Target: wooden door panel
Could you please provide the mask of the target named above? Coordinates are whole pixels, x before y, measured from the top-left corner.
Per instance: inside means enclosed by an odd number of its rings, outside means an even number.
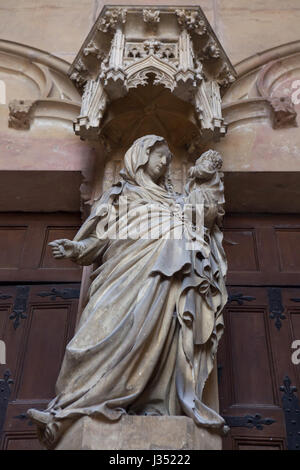
[[[34,427],[26,415],[27,408],[45,409],[50,401],[55,395],[55,385],[67,343],[73,335],[76,319],[82,268],[68,260],[62,261],[54,260],[48,243],[57,238],[73,238],[81,222],[79,214],[47,214],[5,213],[0,216],[0,282],[7,283],[0,286],[0,339],[6,343],[6,364],[0,364],[0,425],[2,429],[2,439],[0,445],[1,449],[40,449]],[[10,388],[9,402],[1,399]],[[14,383],[8,384],[7,369]],[[53,281],[57,284],[46,284]],[[78,284],[68,284],[75,281]]]
[[[229,267],[231,272],[240,271],[247,272],[252,271],[260,272],[259,260],[257,252],[257,242],[254,228],[252,229],[234,228],[236,229],[224,229],[224,245],[226,252]]]
[[[300,217],[291,215],[259,215],[251,214],[243,215],[227,214],[224,221],[224,246],[228,261],[228,274],[227,279],[229,285],[243,285],[247,286],[264,285],[284,285],[297,286],[300,282]]]
[[[246,307],[246,306],[232,308],[227,311],[227,315],[230,319],[229,331],[227,332],[230,336],[232,355],[232,372],[234,388],[234,397],[233,402],[237,405],[258,403],[272,405],[274,404],[274,396],[272,386],[272,359],[269,354],[268,337],[265,323],[266,311],[262,308]],[[259,360],[259,367],[254,366]]]
[[[283,410],[282,401],[283,393],[280,389],[286,376],[290,378],[291,384],[300,390],[299,375],[299,366],[293,364],[291,360],[292,349],[291,344],[296,339],[300,339],[300,304],[290,299],[297,299],[298,290],[293,288],[244,287],[229,287],[229,301],[224,312],[225,326],[225,333],[218,351],[220,411],[231,427],[230,434],[224,440],[224,448],[231,449],[269,448],[280,449],[286,446],[286,416]]]
[[[68,260],[55,260],[51,254],[51,250],[47,243],[57,238],[73,238],[81,224],[80,214],[36,214],[9,213],[0,215],[0,282],[74,282],[81,282],[82,267]]]
[[[24,432],[18,433],[16,432],[6,433],[4,439],[3,438],[2,450],[41,450],[43,449],[38,440],[34,431],[30,432]]]
[[[21,371],[19,379],[19,386],[16,399],[27,399],[48,398],[54,395],[55,392],[53,386],[58,375],[65,348],[68,323],[67,324],[69,309],[67,306],[36,306],[30,306],[30,325],[28,326],[25,347],[24,361],[22,363]]]
[[[281,439],[274,439],[270,440],[266,439],[251,439],[247,440],[246,438],[243,439],[237,438],[235,439],[234,440],[234,450],[284,450],[284,441]]]
[[[17,375],[18,362],[20,355],[20,347],[22,342],[23,332],[20,326],[22,320],[20,319],[21,315],[20,311],[16,313],[14,311],[14,306],[16,311],[18,310],[18,306],[16,303],[17,293],[21,291],[21,286],[0,286],[0,323],[1,327],[0,334],[0,338],[5,342],[6,348],[6,364],[0,364],[0,378],[2,378],[7,368],[10,370],[11,376],[16,377]]]
[[[0,286],[0,291],[3,297],[0,301],[0,324],[2,328],[1,337],[5,341],[7,349],[7,357],[6,364],[0,366],[0,379],[4,373],[9,368],[13,382],[6,412],[6,418],[2,434],[2,448],[40,448],[35,436],[35,431],[26,415],[26,411],[32,407],[40,409],[45,409],[48,403],[55,395],[55,384],[58,376],[66,345],[73,335],[75,326],[80,288],[79,284],[43,284],[45,285],[11,286]],[[22,307],[24,311],[19,310],[20,315],[15,318],[12,317],[16,311],[16,306]],[[18,302],[18,294],[23,295],[22,302]],[[6,302],[5,309],[2,303]],[[27,296],[24,302],[25,292]]]
[[[0,246],[6,248],[0,250],[0,269],[18,269],[21,264],[21,259],[24,246],[27,227],[25,226],[22,227],[18,226],[13,227],[5,226],[0,226]]]
[[[300,268],[300,229],[292,228],[275,228],[276,245],[278,252],[279,268],[281,272],[298,272],[299,274]]]

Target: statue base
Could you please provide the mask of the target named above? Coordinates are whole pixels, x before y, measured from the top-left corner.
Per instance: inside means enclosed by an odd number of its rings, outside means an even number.
[[[184,416],[138,416],[124,415],[119,421],[115,422],[96,418],[84,417],[76,421],[64,434],[55,448],[55,450],[222,450],[222,439],[220,435],[204,428],[201,428],[195,425],[192,419]]]

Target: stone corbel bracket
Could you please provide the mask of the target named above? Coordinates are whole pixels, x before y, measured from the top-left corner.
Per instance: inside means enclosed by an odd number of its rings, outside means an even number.
[[[297,127],[297,113],[293,101],[289,95],[284,95],[272,94],[271,85],[269,77],[270,75],[272,77],[272,81],[274,81],[274,70],[278,69],[278,61],[272,61],[262,67],[262,68],[258,75],[256,82],[257,89],[260,96],[264,97],[271,107],[272,113],[272,125],[274,129],[290,127]]]
[[[268,98],[268,103],[270,104],[272,111],[272,124],[274,129],[290,127],[297,127],[297,113],[294,104],[289,96],[275,97],[277,96]]]
[[[9,113],[8,126],[15,129],[20,130],[26,130],[30,129],[30,126],[32,114],[35,104],[35,102],[30,100],[12,100],[9,104]]]
[[[69,122],[71,125],[80,108],[78,104],[68,100],[58,100],[54,98],[45,98],[32,101],[33,100],[12,100],[9,104],[9,111],[8,126],[13,129],[18,130],[30,130],[32,122],[36,119],[41,120],[46,118],[49,121],[54,120],[62,122]]]
[[[84,139],[98,140],[108,103],[126,96],[130,89],[148,85],[162,85],[179,98],[193,105],[196,119],[198,123],[199,133],[202,137],[217,139],[226,132],[221,110],[221,98],[223,91],[235,81],[236,73],[203,12],[199,7],[137,7],[118,7],[108,6],[103,8],[96,22],[82,46],[69,71],[69,76],[82,95],[82,106],[80,115],[74,123],[75,133]]]

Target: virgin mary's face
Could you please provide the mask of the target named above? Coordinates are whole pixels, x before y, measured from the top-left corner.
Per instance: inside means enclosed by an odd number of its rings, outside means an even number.
[[[148,162],[145,168],[145,172],[149,175],[154,182],[156,182],[167,173],[168,168],[171,160],[171,153],[166,143],[162,142],[157,144],[151,149]]]

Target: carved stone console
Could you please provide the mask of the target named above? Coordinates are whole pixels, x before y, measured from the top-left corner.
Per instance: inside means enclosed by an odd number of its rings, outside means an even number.
[[[30,115],[31,111],[34,106],[34,102],[30,100],[14,100],[9,103],[9,121],[8,123],[11,128],[26,130],[30,128]]]
[[[191,142],[204,142],[213,138],[217,140],[227,132],[221,110],[221,97],[223,92],[235,79],[235,71],[200,7],[162,7],[157,8],[128,6],[128,7],[104,7],[82,46],[69,71],[69,75],[82,95],[82,103],[80,115],[74,123],[74,132],[83,139],[98,141],[100,136],[105,139],[109,139],[111,144],[125,143],[122,135],[128,135],[128,119],[131,120],[131,131],[137,127],[134,123],[133,115],[125,115],[124,111],[132,111],[137,116],[139,125],[150,115],[162,124],[160,134],[171,134],[170,124],[179,117],[184,123],[179,141],[191,148]],[[149,100],[141,89],[149,87],[161,95],[158,101],[153,91]],[[141,125],[140,136],[145,131]],[[138,130],[131,140],[139,135]],[[120,106],[113,105],[116,101]],[[165,112],[169,113],[167,120]]]

